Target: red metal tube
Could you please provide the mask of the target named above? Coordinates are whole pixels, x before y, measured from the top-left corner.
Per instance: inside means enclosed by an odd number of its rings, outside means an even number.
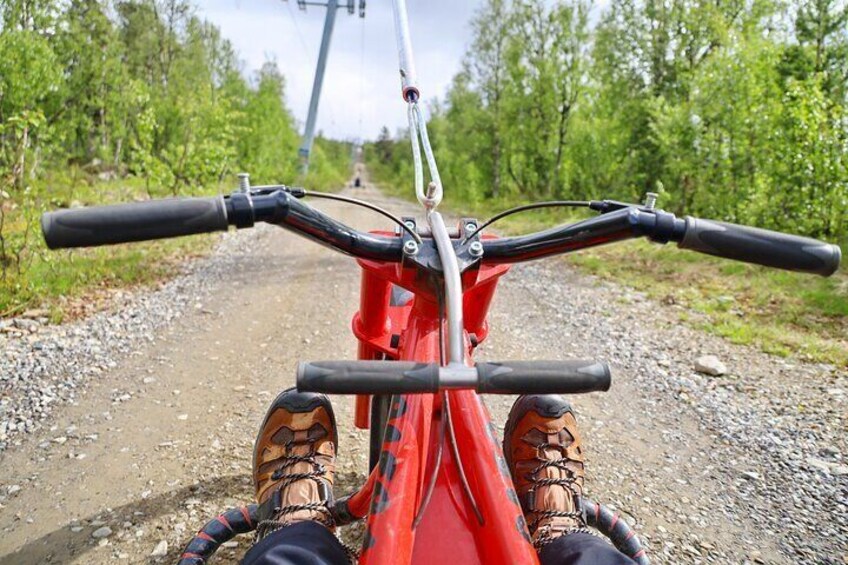
[[[391,283],[363,266],[361,273],[360,309],[353,321],[354,335],[361,336],[358,349],[358,358],[362,360],[380,358],[379,350],[373,347],[369,340],[376,340],[383,336],[391,330],[389,314],[389,306],[391,294]],[[354,425],[358,428],[367,430],[370,426],[370,395],[358,395],[355,402]]]

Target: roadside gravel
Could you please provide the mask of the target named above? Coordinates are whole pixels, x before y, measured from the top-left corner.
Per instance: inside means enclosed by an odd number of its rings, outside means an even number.
[[[639,409],[624,415],[628,404],[609,403],[585,423],[593,435],[599,426],[607,428],[603,438],[589,440],[590,457],[599,455],[607,468],[591,475],[599,481],[589,486],[599,499],[617,500],[619,508],[637,513],[640,522],[650,515],[659,520],[646,531],[655,554],[681,559],[715,559],[721,562],[763,558],[757,547],[760,539],[776,540],[780,553],[790,562],[843,563],[848,551],[848,478],[845,394],[848,390],[848,374],[828,365],[806,363],[767,355],[751,348],[737,346],[681,324],[681,307],[660,305],[637,292],[581,275],[565,266],[566,260],[523,266],[521,276],[506,280],[501,298],[514,305],[496,311],[493,325],[508,323],[523,329],[522,354],[530,358],[554,351],[610,360],[614,369],[614,388],[641,398]],[[720,378],[695,372],[696,359],[705,354],[720,357],[730,370]],[[726,549],[709,541],[712,531],[739,528],[739,538]],[[619,437],[644,427],[633,441],[621,442]],[[616,430],[602,424],[611,419],[622,423]],[[698,425],[684,425],[692,417]]]
[[[356,266],[349,260],[270,228],[225,235],[215,253],[186,267],[185,274],[155,289],[116,294],[111,309],[76,323],[54,327],[24,320],[7,322],[0,336],[0,450],[0,559],[3,563],[62,562],[172,562],[192,532],[217,511],[250,500],[250,454],[256,428],[273,394],[292,383],[291,367],[297,359],[351,357],[356,343],[345,331],[357,302]],[[584,357],[609,360],[615,372],[610,393],[572,398],[587,444],[589,497],[620,510],[645,540],[657,563],[844,563],[848,550],[848,435],[846,431],[848,375],[834,367],[775,357],[707,335],[682,323],[680,306],[660,304],[637,292],[581,274],[562,260],[516,267],[504,279],[491,314],[492,332],[477,355],[485,360]],[[341,432],[337,494],[352,490],[365,476],[368,432],[351,428],[352,401],[340,397],[334,401]],[[728,369],[721,377],[694,372],[697,358],[714,354]],[[374,217],[330,203],[326,210],[347,221],[366,226]],[[513,398],[487,397],[496,422],[503,423]],[[242,555],[249,542],[243,538],[220,551],[224,562]],[[368,187],[364,197],[403,211],[410,205],[384,198]],[[315,286],[325,289],[317,301]]]
[[[139,343],[152,341],[157,332],[179,318],[190,308],[202,309],[202,301],[232,267],[233,257],[246,251],[256,234],[248,232],[231,232],[224,235],[212,256],[207,259],[188,263],[181,274],[153,291],[149,288],[113,291],[105,310],[77,322],[59,325],[47,325],[47,318],[39,315],[0,320],[0,453],[11,445],[21,445],[20,435],[38,430],[57,405],[74,401],[81,386],[96,382],[117,366],[119,360],[138,347]]]

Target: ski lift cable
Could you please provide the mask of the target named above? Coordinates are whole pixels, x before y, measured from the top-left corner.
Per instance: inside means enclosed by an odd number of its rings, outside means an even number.
[[[358,140],[362,144],[363,134],[364,93],[364,65],[365,43],[365,27],[364,18],[360,18],[361,22],[360,23],[360,59],[359,82],[359,109],[358,132]]]
[[[310,54],[313,51],[310,51],[307,45],[303,35],[297,22],[297,19],[289,2],[286,2],[286,4],[290,18],[294,26],[305,57],[310,60],[310,66],[314,66],[311,60],[312,58]]]
[[[297,18],[293,11],[292,4],[287,1],[285,3],[287,7],[289,16],[293,24],[306,60],[308,60],[311,67],[315,67],[316,61],[314,54],[319,50],[317,49],[311,49],[308,45],[297,21]],[[335,126],[336,122],[336,117],[330,106],[326,106],[325,110],[329,115],[330,124]]]

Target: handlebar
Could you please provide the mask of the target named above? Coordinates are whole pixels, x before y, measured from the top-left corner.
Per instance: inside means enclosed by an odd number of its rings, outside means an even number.
[[[41,226],[48,248],[52,249],[81,247],[140,241],[227,230],[228,224],[224,200],[221,196],[208,198],[191,198],[156,200],[114,205],[62,210],[45,213],[41,219]]]
[[[320,392],[330,394],[408,394],[433,393],[443,390],[472,389],[479,393],[500,394],[575,394],[608,390],[611,384],[610,368],[604,363],[582,360],[561,361],[515,361],[478,363],[473,367],[451,364],[443,368],[437,364],[400,361],[328,361],[299,363],[297,374],[297,387],[299,391]]]
[[[828,276],[832,275],[838,269],[841,258],[840,247],[808,238],[723,222],[699,219],[687,216],[685,220],[686,226],[683,238],[679,240],[678,247],[725,258],[788,270]]]
[[[288,190],[280,189],[272,192],[255,194],[237,193],[224,197],[170,199],[48,212],[42,218],[42,228],[48,247],[52,249],[101,245],[146,240],[226,230],[230,224],[240,228],[251,227],[257,222],[266,222],[284,227],[337,250],[360,258],[399,263],[403,258],[403,238],[378,235],[358,231],[301,202]],[[658,243],[677,242],[679,247],[717,256],[783,269],[828,276],[837,271],[841,258],[840,247],[808,238],[726,223],[692,218],[677,218],[674,214],[642,207],[621,205],[616,209],[582,221],[523,236],[483,240],[482,263],[494,264],[521,262],[636,237],[646,237]]]
[[[621,209],[579,222],[524,236],[502,238],[484,242],[484,262],[497,263],[520,262],[644,235],[656,243],[678,242],[678,247],[725,258],[776,268],[830,277],[838,268],[841,260],[841,249],[837,246],[809,238],[728,223],[687,217],[683,220],[661,210],[649,210],[633,206]]]
[[[400,262],[402,255],[402,242],[399,238],[376,235],[355,230],[298,200],[287,191],[279,190],[272,193],[251,195],[239,192],[226,196],[165,199],[133,203],[62,210],[45,213],[41,219],[42,230],[49,249],[84,247],[157,239],[227,230],[230,225],[240,228],[252,227],[256,222],[267,222],[285,227],[325,245],[360,258]]]

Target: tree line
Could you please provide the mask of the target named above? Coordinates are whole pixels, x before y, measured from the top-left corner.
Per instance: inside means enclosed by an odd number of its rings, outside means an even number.
[[[4,277],[9,269],[22,269],[23,257],[32,242],[30,225],[45,206],[67,205],[65,186],[120,177],[142,183],[149,197],[190,193],[214,186],[240,169],[265,182],[293,182],[298,175],[296,122],[284,104],[284,77],[274,60],[247,77],[232,45],[213,24],[203,20],[189,0],[0,0],[0,256]],[[313,154],[310,184],[322,184],[345,179],[349,150],[319,138]]]
[[[848,7],[842,0],[613,0],[601,11],[580,0],[486,0],[472,21],[470,42],[464,61],[445,98],[432,102],[429,125],[447,194],[469,202],[569,198],[614,198],[637,202],[645,192],[661,192],[661,206],[675,211],[844,240],[848,233]],[[396,183],[410,184],[408,133],[401,131],[393,138],[387,128],[367,150],[376,173]]]

